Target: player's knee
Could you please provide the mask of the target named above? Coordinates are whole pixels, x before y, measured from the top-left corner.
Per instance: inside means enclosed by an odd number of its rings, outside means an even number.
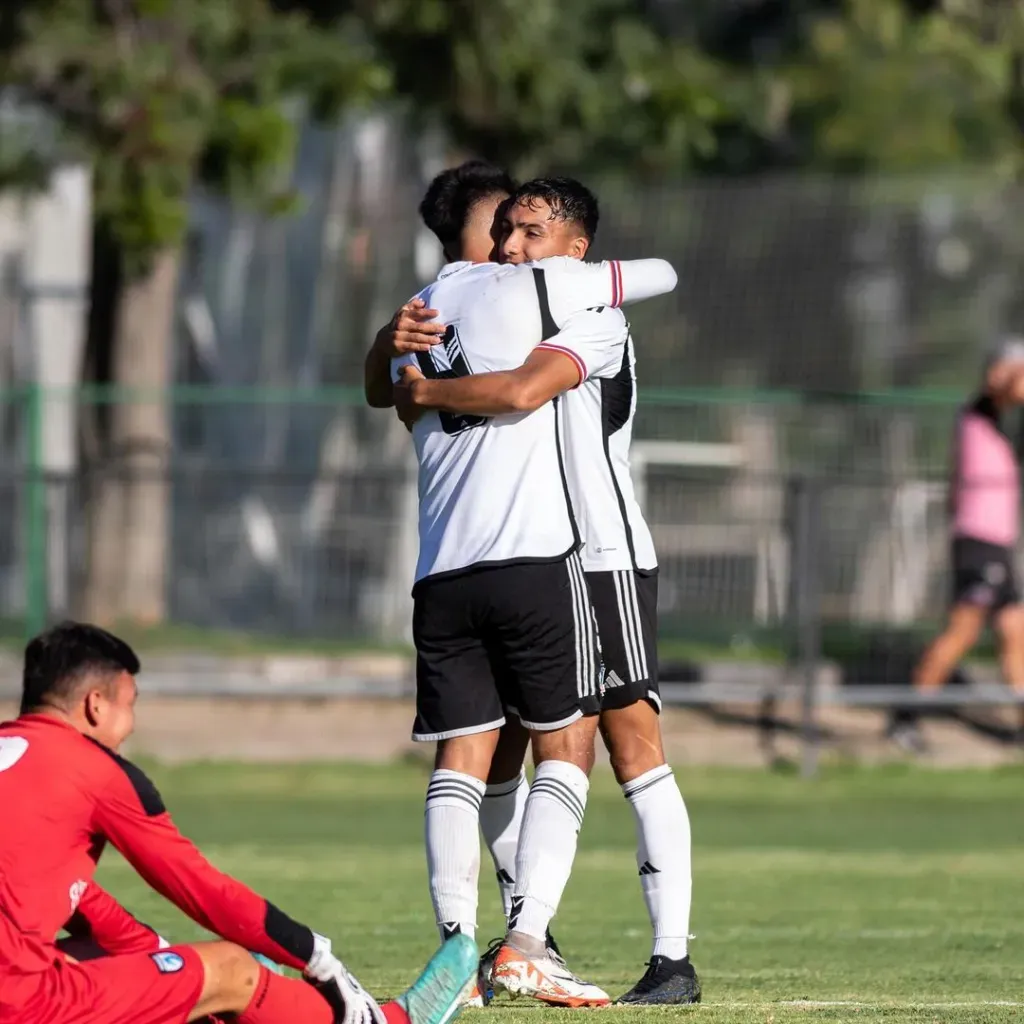
[[[622,785],[664,764],[665,760],[658,715],[646,700],[640,700],[629,706],[604,712],[601,717],[601,731],[616,779]]]
[[[486,781],[490,785],[496,785],[510,781],[518,776],[522,768],[529,745],[529,733],[521,724],[518,719],[510,718],[502,728],[498,742],[492,758],[490,770]]]
[[[227,942],[214,942],[195,947],[203,963],[205,975],[203,1001],[210,1012],[226,1012],[241,1013],[249,1006],[258,983],[260,967],[251,954],[239,945]]]
[[[597,715],[589,715],[584,717],[561,729],[550,731],[535,731],[532,735],[532,740],[535,763],[539,764],[547,760],[565,761],[574,764],[588,775],[593,768],[595,756],[594,746],[597,727]]]
[[[483,733],[461,736],[439,741],[435,761],[435,769],[453,771],[468,775],[483,781],[487,780],[500,732],[496,729]]]

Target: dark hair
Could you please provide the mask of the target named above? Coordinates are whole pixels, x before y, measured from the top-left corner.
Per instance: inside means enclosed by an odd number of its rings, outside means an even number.
[[[141,666],[138,657],[128,644],[97,626],[73,622],[65,622],[32,639],[25,648],[21,709],[23,713],[56,700],[60,701],[70,698],[78,684],[90,673],[119,674],[122,670],[136,676]]]
[[[578,180],[566,177],[534,179],[523,184],[513,193],[511,202],[541,200],[547,203],[556,219],[576,223],[581,227],[588,241],[593,241],[599,223],[599,210],[597,197]]]
[[[465,223],[474,205],[482,200],[499,193],[510,194],[515,191],[516,183],[505,170],[484,161],[472,160],[439,173],[431,182],[419,207],[419,213],[424,223],[438,238],[447,254],[457,248]]]

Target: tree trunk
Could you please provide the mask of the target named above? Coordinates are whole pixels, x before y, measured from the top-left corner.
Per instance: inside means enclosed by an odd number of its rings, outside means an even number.
[[[117,396],[107,413],[100,466],[90,482],[87,577],[82,602],[87,619],[100,623],[132,622],[142,625],[155,625],[165,618],[170,485],[168,477],[171,445],[171,428],[168,389],[172,372],[173,321],[180,252],[168,249],[157,256],[146,276],[124,282],[117,297],[109,368],[111,383],[132,393]]]

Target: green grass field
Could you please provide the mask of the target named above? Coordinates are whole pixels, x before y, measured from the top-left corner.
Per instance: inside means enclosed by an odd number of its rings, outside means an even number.
[[[657,1011],[600,1011],[605,1019],[694,1016],[707,1024],[839,1021],[1024,1021],[1024,771],[939,773],[908,769],[834,771],[811,784],[790,776],[740,771],[678,771],[690,809],[694,839],[694,961],[704,981],[704,1002],[700,1008]],[[378,994],[395,994],[436,946],[422,851],[422,797],[427,776],[423,767],[196,765],[177,768],[149,766],[179,824],[219,866],[240,876],[291,913],[332,936],[348,965]],[[648,952],[648,926],[633,859],[633,821],[628,807],[607,774],[596,777],[575,871],[554,929],[571,965],[617,995],[637,979]],[[99,876],[136,914],[175,940],[196,938],[201,932],[146,889],[115,854],[106,856]],[[488,1009],[465,1014],[466,1021],[542,1024],[570,1013],[503,1001]],[[500,931],[497,892],[485,853],[479,935],[482,943]]]

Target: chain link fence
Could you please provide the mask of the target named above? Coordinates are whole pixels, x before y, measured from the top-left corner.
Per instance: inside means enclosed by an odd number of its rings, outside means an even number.
[[[853,406],[845,427],[836,409],[692,399],[668,405],[641,400],[647,424],[679,416],[724,424],[716,435],[641,432],[634,445],[634,479],[660,554],[662,637],[669,648],[692,646],[716,656],[783,658],[792,635],[794,572],[795,492],[814,489],[816,602],[823,623],[849,631],[879,627],[911,629],[935,624],[945,605],[946,537],[943,445],[929,434],[931,422],[947,440],[956,405],[933,406],[909,431],[907,409],[874,410],[868,421],[884,436],[905,434],[907,451],[935,449],[934,456],[854,464],[846,458],[807,459],[824,417],[829,434],[851,437],[865,410]],[[408,642],[409,596],[416,546],[416,473],[408,438],[385,459],[360,442],[353,425],[367,416],[350,390],[221,394],[204,389],[171,396],[178,439],[168,478],[151,482],[166,490],[170,518],[165,537],[152,536],[147,522],[125,522],[124,531],[141,531],[161,549],[169,619],[196,627],[388,646]],[[102,554],[90,539],[90,516],[99,478],[119,479],[120,467],[87,460],[72,474],[41,473],[31,460],[31,419],[46,415],[47,404],[67,397],[11,392],[0,406],[3,446],[0,529],[0,618],[24,619],[31,578],[41,578],[47,619],[73,612],[87,596],[89,562]],[[269,437],[275,437],[275,458],[265,457]]]
[[[985,344],[1000,329],[1019,326],[1018,285],[1024,265],[1024,195],[973,181],[726,181],[685,184],[592,178],[603,207],[595,258],[664,257],[680,272],[675,294],[628,308],[639,357],[640,402],[635,432],[634,475],[661,554],[662,634],[667,656],[786,659],[795,645],[797,595],[809,579],[796,571],[794,494],[812,485],[817,534],[813,600],[826,653],[881,630],[918,635],[941,617],[945,596],[944,480],[953,415],[980,378]],[[377,327],[440,267],[437,246],[416,222],[416,203],[429,176],[454,159],[437,138],[412,138],[402,118],[383,114],[304,132],[290,182],[305,200],[298,216],[269,222],[208,195],[196,195],[180,284],[174,391],[157,399],[122,394],[42,391],[29,384],[31,303],[16,248],[0,249],[0,616],[13,629],[81,607],[97,553],[90,532],[98,481],[124,472],[93,449],[82,410],[114,401],[168,401],[173,425],[166,495],[170,520],[150,539],[160,550],[168,620],[199,628],[368,645],[408,643],[409,587],[416,548],[414,471],[407,434],[390,415],[363,407],[359,387],[363,354]],[[80,451],[67,472],[46,470],[38,454],[39,428],[72,400]]]

